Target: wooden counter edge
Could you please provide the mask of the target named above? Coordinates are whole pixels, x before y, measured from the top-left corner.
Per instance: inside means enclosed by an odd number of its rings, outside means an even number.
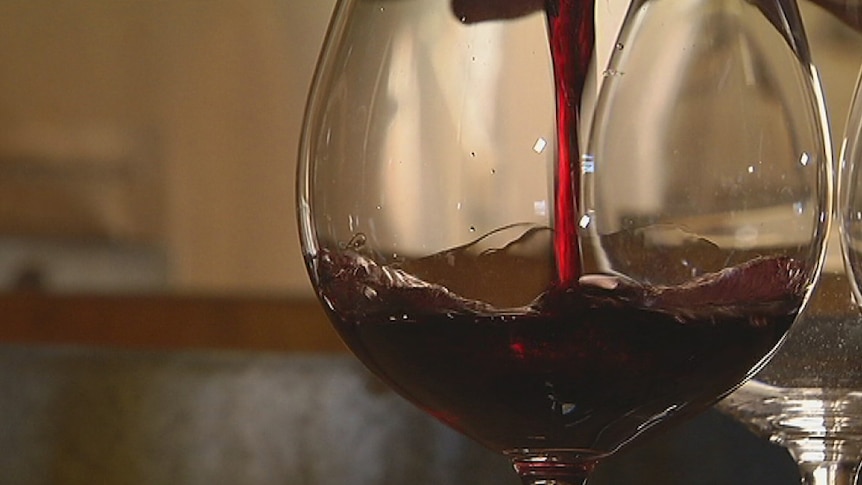
[[[329,323],[317,300],[271,296],[141,295],[63,295],[36,293],[11,293],[0,296],[0,343],[31,344],[67,344],[142,349],[225,349],[258,351],[343,352],[346,348]]]

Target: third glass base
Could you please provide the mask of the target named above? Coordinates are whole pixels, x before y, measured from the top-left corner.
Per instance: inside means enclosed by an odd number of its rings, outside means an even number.
[[[862,452],[862,392],[850,389],[791,388],[771,386],[755,380],[747,383],[718,405],[718,409],[745,423],[755,432],[786,448],[794,458],[799,466],[803,484],[820,485],[849,485],[855,483]]]

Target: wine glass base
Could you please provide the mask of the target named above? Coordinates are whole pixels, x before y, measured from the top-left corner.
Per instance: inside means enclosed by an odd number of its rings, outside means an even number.
[[[856,478],[858,471],[858,463],[851,460],[846,461],[819,463],[800,463],[799,466],[803,485],[851,485],[856,483]]]
[[[840,389],[776,387],[755,380],[747,383],[717,405],[718,409],[746,424],[754,432],[786,448],[797,462],[805,484],[850,484],[855,482],[855,477],[862,454],[862,392],[851,389]]]
[[[514,468],[525,485],[579,485],[584,483],[600,460],[609,454],[593,451],[595,450],[565,449],[517,449],[503,452],[511,461]]]

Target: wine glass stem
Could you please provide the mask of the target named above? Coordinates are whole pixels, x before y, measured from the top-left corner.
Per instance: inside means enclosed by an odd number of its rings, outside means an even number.
[[[553,478],[555,479],[542,479],[534,477],[521,477],[522,483],[524,485],[586,485],[586,477],[575,477],[563,479]]]
[[[511,460],[514,468],[520,477],[523,485],[582,485],[586,484],[588,477],[602,456],[591,452],[582,452],[575,450],[530,450],[524,449],[506,453]]]
[[[840,461],[838,462],[804,463],[799,464],[803,485],[854,485],[856,482],[856,476],[858,468],[858,463]]]

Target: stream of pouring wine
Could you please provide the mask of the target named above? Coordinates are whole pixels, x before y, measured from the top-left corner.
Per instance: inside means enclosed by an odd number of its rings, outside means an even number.
[[[584,86],[595,42],[594,0],[547,0],[546,11],[549,30],[549,39],[554,75],[557,110],[558,157],[555,178],[555,237],[554,244],[559,282],[563,287],[575,284],[582,272],[577,222],[580,179],[578,133],[580,118],[579,110]]]

